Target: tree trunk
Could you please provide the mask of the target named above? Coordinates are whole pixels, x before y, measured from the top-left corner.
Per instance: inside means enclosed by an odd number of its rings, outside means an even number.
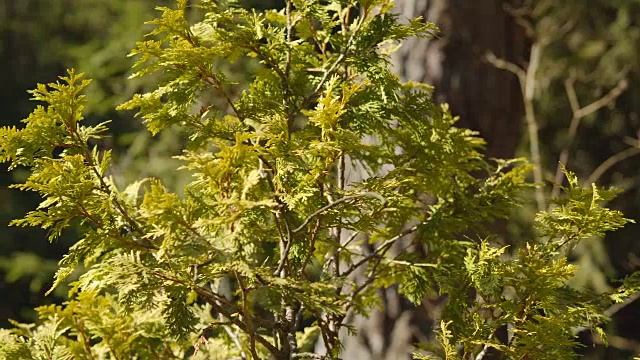
[[[404,18],[414,18],[420,16],[441,28],[439,39],[432,40],[413,38],[408,40],[392,59],[397,73],[403,79],[433,84],[436,89],[435,100],[449,103],[453,113],[461,117],[458,126],[480,131],[487,142],[486,157],[508,158],[513,156],[521,138],[523,109],[521,93],[517,79],[513,74],[496,68],[483,59],[489,51],[503,59],[519,64],[524,62],[528,44],[523,30],[505,10],[506,6],[503,0],[470,1],[466,0],[396,0],[397,11]]]
[[[421,16],[428,21],[437,24],[441,30],[439,38],[434,40],[412,38],[393,56],[395,71],[402,79],[422,82],[435,85],[435,102],[448,102],[453,114],[461,116],[457,126],[478,130],[487,141],[486,158],[512,158],[521,140],[523,110],[521,93],[517,78],[513,74],[495,68],[483,59],[486,53],[491,52],[500,58],[519,64],[523,64],[528,46],[524,31],[506,11],[503,0],[472,1],[468,0],[396,0],[396,12],[408,19]],[[356,338],[345,338],[343,359],[411,359],[411,343],[428,341],[433,338],[432,330],[443,302],[438,299],[426,299],[420,307],[415,307],[398,295],[395,288],[380,290],[384,310],[372,313],[368,319],[357,318],[353,322],[359,332]],[[504,223],[491,225],[491,230],[497,233],[504,233]]]

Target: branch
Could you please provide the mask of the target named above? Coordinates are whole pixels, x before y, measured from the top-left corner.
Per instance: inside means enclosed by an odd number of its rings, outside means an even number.
[[[312,94],[304,100],[310,99],[319,93],[322,88],[328,79],[330,74],[332,73],[345,58],[355,38],[355,36],[358,32],[363,24],[367,14],[361,14],[360,18],[356,27],[349,38],[344,48],[334,63],[325,72],[323,76]]]
[[[238,329],[235,333],[231,331],[231,329],[228,325],[231,323],[222,321],[213,325],[213,326],[217,325],[222,327],[227,334],[232,340],[240,352],[242,360],[247,360],[247,357],[239,338],[238,335],[239,327]],[[194,350],[194,357],[197,353],[198,349],[197,347],[195,352]],[[259,358],[252,354],[252,357],[253,355],[255,360]],[[222,314],[220,314],[220,317],[222,317]]]
[[[349,267],[341,276],[347,276],[354,272],[358,268],[365,263],[372,259],[376,257],[383,256],[391,245],[396,241],[403,237],[413,233],[417,231],[421,226],[425,225],[427,221],[426,220],[410,228],[406,229],[402,231],[397,235],[383,242],[380,246],[376,248],[374,252]]]
[[[387,200],[377,193],[371,192],[365,192],[363,193],[346,196],[342,198],[328,204],[319,209],[307,217],[300,226],[292,230],[293,235],[294,234],[304,229],[309,223],[312,219],[335,206],[343,202],[357,198],[369,196],[370,197],[374,197],[380,200],[385,205]]]
[[[281,276],[283,279],[285,276],[283,270],[290,251],[292,246],[293,240],[292,233],[286,218],[283,214],[278,211],[273,214],[273,215],[276,220],[276,228],[278,232],[280,239],[279,243],[281,256],[278,266],[275,272],[274,271],[274,276]],[[280,223],[284,224],[286,234],[283,233],[280,227]],[[286,211],[286,208],[283,208],[283,211]]]
[[[487,353],[489,348],[488,344],[485,344],[482,349],[475,358],[474,360],[482,360]],[[493,337],[493,333],[489,336],[488,340],[489,340]]]
[[[490,63],[497,68],[508,71],[516,75],[520,83],[521,90],[525,107],[525,113],[530,145],[531,159],[534,166],[534,181],[539,185],[536,189],[536,200],[539,210],[543,210],[545,201],[543,187],[542,189],[543,180],[538,135],[538,128],[533,103],[535,92],[536,81],[535,77],[541,58],[541,45],[535,42],[531,48],[531,52],[528,66],[526,70],[519,66],[513,63],[503,59],[497,58],[493,53],[489,52],[485,55],[485,59]]]
[[[84,326],[82,321],[79,320],[75,323],[78,327],[78,336],[80,339],[86,354],[88,356],[89,360],[94,360],[95,358],[93,355],[91,348],[91,342],[90,338],[92,338],[86,334]]]
[[[588,105],[581,107],[575,90],[573,77],[564,81],[565,88],[573,114],[568,133],[568,140],[560,155],[559,162],[556,169],[555,178],[555,183],[551,193],[551,198],[556,198],[559,194],[563,179],[562,166],[567,164],[569,160],[569,147],[575,138],[581,119],[612,103],[618,97],[622,94],[629,84],[626,79],[619,80],[615,87],[604,96]],[[636,149],[629,149],[613,156],[600,165],[589,178],[593,177],[597,179],[608,169],[616,163],[636,154]],[[588,180],[590,183],[595,181]]]
[[[625,338],[621,336],[610,335],[607,336],[607,340],[606,344],[607,346],[622,350],[624,351],[633,352],[637,354],[640,353],[640,343],[634,339]],[[593,338],[594,343],[603,343],[599,336]]]
[[[312,230],[311,235],[311,237],[309,249],[300,267],[299,271],[300,275],[305,275],[306,277],[305,270],[305,269],[311,258],[316,249],[315,250],[315,245],[317,236],[317,232],[321,223],[317,219],[316,224]]]
[[[578,110],[574,116],[583,117],[588,115],[610,104],[626,90],[628,86],[628,81],[625,79],[621,79],[617,84],[611,91],[601,98],[582,108]]]
[[[243,121],[244,119],[243,115],[239,111],[230,97],[227,93],[222,87],[222,83],[218,79],[215,73],[209,72],[202,68],[198,69],[200,70],[205,82],[206,83],[214,87],[218,92],[221,95],[225,98],[225,100],[235,114],[237,118]]]
[[[243,331],[249,335],[250,330],[245,323],[241,321],[226,309],[228,308],[221,306],[217,303],[216,296],[211,292],[201,287],[197,287],[193,290],[200,296],[208,303],[212,306],[215,311],[221,314],[236,326]],[[266,339],[258,333],[254,333],[255,339],[262,345],[272,354],[277,357],[280,353],[279,349],[277,348]]]
[[[248,291],[243,282],[239,274],[234,271],[235,277],[241,290],[242,304],[242,318],[245,322],[249,330],[248,334],[250,341],[250,350],[251,354],[254,359],[258,359],[259,358],[257,354],[256,349],[255,331],[248,306]],[[236,337],[231,337],[237,339],[237,335]],[[238,347],[242,350],[241,346]],[[239,342],[236,343],[239,344]]]
[[[277,357],[280,355],[281,351],[270,342],[257,332],[252,332],[245,322],[241,321],[238,317],[232,315],[239,313],[235,307],[235,306],[219,295],[203,287],[195,286],[184,281],[151,269],[150,274],[167,281],[173,282],[182,286],[190,288],[206,302],[212,306],[215,311],[223,315],[229,321],[247,334],[253,334],[256,340],[268,350],[272,354]],[[274,324],[269,322],[264,319],[255,319],[265,323],[264,327],[274,327]]]
[[[636,155],[640,153],[640,148],[636,147],[632,147],[613,155],[606,160],[597,167],[589,176],[586,183],[593,183],[597,182],[602,175],[613,166],[618,163],[626,159]]]
[[[560,155],[558,164],[557,165],[554,180],[554,185],[551,194],[551,198],[557,198],[559,194],[561,185],[563,181],[563,167],[568,163],[569,157],[569,146],[573,141],[580,123],[581,117],[576,116],[580,110],[580,105],[576,94],[574,84],[575,80],[572,76],[564,81],[565,88],[572,112],[573,116],[568,131],[568,140]]]
[[[82,138],[82,137],[78,131],[78,125],[75,127],[71,127],[67,125],[73,122],[67,121],[65,125],[67,131],[77,142],[77,147],[82,149],[84,158],[91,170],[99,182],[99,188],[103,193],[107,195],[116,209],[133,230],[142,236],[144,233],[138,224],[128,213],[124,208],[112,190],[105,181],[103,175],[98,170],[98,166],[95,162],[86,142]],[[157,250],[157,248],[151,244],[143,244],[141,243],[136,245],[149,250]],[[73,109],[72,114],[75,113],[76,109],[75,102],[72,102],[71,107]],[[100,223],[93,220],[98,225]],[[84,209],[83,211],[89,215]]]
[[[292,357],[294,359],[303,359],[322,360],[333,360],[334,358],[327,355],[322,355],[314,353],[299,353],[297,354],[293,354]]]
[[[524,83],[521,84],[525,106],[525,116],[528,130],[531,159],[534,166],[533,172],[534,176],[534,180],[538,185],[535,192],[539,212],[545,210],[545,200],[543,184],[542,166],[540,152],[538,134],[538,125],[536,120],[534,106],[533,102],[536,88],[536,73],[540,62],[542,49],[540,43],[534,43],[531,47],[530,61],[526,71],[526,75],[524,79]]]
[[[340,191],[343,191],[345,188],[346,180],[345,173],[346,175],[345,155],[342,151],[338,159],[337,170],[337,184]],[[335,268],[334,268],[336,276],[339,276],[340,272],[340,254],[337,246],[334,250],[334,256]],[[342,226],[338,226],[335,230],[335,241],[339,246],[341,243],[342,233],[343,229]],[[344,220],[340,217],[340,224]],[[348,18],[349,11],[347,11],[346,15]],[[382,200],[383,204],[385,201],[383,198]]]
[[[640,292],[636,292],[631,295],[626,299],[623,302],[614,304],[604,311],[604,315],[608,317],[610,317],[614,315],[625,307],[636,301],[640,296]]]
[[[485,59],[496,68],[508,71],[516,75],[521,82],[525,79],[526,75],[525,71],[519,66],[511,62],[498,58],[491,52],[487,52],[485,55]]]
[[[580,109],[580,105],[576,94],[574,85],[575,81],[575,78],[571,77],[564,81],[565,88],[570,104],[572,111],[574,115],[578,113]]]
[[[636,292],[631,295],[621,303],[617,303],[612,305],[603,312],[604,316],[611,317],[627,306],[631,304],[637,300],[640,296],[640,292]],[[588,327],[584,326],[580,326],[572,328],[572,333],[577,334],[588,329]]]

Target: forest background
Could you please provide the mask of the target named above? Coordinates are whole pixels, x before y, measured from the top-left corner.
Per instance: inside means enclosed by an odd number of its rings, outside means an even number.
[[[630,219],[640,220],[640,173],[638,165],[640,150],[640,61],[640,0],[596,0],[532,1],[396,0],[397,12],[408,19],[421,15],[442,28],[437,40],[412,39],[394,56],[394,65],[401,78],[434,84],[438,101],[450,103],[452,111],[462,118],[458,126],[479,130],[487,143],[487,157],[507,158],[524,155],[541,168],[532,181],[556,181],[558,160],[564,163],[582,179],[620,188],[625,192],[607,207],[623,211]],[[170,170],[176,166],[165,160],[180,148],[180,134],[167,132],[154,139],[130,113],[113,111],[114,107],[150,85],[142,81],[126,81],[131,64],[126,55],[147,30],[141,24],[155,16],[154,7],[170,3],[157,0],[99,0],[13,1],[0,1],[0,107],[0,125],[17,125],[35,106],[26,91],[38,83],[52,82],[68,68],[77,68],[93,79],[87,112],[92,123],[113,119],[112,137],[100,144],[105,148],[114,148],[117,156],[117,176],[122,182],[153,175],[178,188],[183,180]],[[6,318],[33,322],[33,306],[62,301],[66,288],[44,298],[52,281],[57,261],[77,236],[69,232],[57,243],[49,244],[42,229],[7,227],[9,220],[21,216],[40,202],[36,195],[5,188],[27,174],[0,169],[0,324],[7,327]],[[582,268],[572,285],[602,291],[616,285],[614,281],[640,268],[639,224],[632,224],[606,237],[582,242],[571,256]],[[625,359],[640,352],[640,300],[616,310],[608,330],[610,346],[606,349],[585,333],[583,354],[589,359]],[[428,318],[432,303],[414,309],[391,289],[384,294],[385,310],[358,325],[362,336],[372,339],[388,337],[408,319],[418,323],[421,315]],[[527,194],[527,204],[507,222],[494,225],[506,243],[530,236],[530,225],[524,219],[530,219],[553,190]],[[381,353],[392,359],[393,340],[382,349],[361,347],[352,351]],[[281,7],[277,1],[245,1],[246,7]]]

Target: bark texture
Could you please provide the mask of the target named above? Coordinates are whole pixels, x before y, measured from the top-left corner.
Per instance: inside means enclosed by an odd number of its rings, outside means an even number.
[[[440,38],[433,40],[411,38],[394,56],[393,61],[397,74],[404,79],[428,83],[436,86],[436,101],[449,103],[453,112],[461,117],[459,126],[479,131],[488,142],[487,157],[512,158],[521,139],[523,110],[521,94],[517,78],[511,73],[495,68],[483,58],[490,51],[498,57],[522,65],[529,47],[524,30],[505,9],[510,5],[503,0],[485,0],[481,1],[459,0],[396,0],[396,11],[404,18],[413,18],[420,16],[438,25],[441,29]]]

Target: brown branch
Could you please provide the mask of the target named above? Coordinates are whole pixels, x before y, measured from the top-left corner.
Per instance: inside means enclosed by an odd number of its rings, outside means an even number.
[[[286,1],[286,37],[287,46],[292,40],[292,34],[294,23],[293,25],[291,17],[292,13],[292,1]],[[288,88],[287,81],[290,75],[291,63],[291,48],[288,46],[286,51],[285,66],[285,75],[283,78],[284,83],[283,84],[283,92]]]
[[[242,318],[246,323],[248,330],[249,328],[248,334],[250,341],[250,350],[251,354],[254,359],[258,359],[259,358],[256,351],[256,346],[255,331],[251,317],[248,301],[248,291],[243,282],[240,275],[236,272],[234,272],[235,277],[241,290],[242,298]]]
[[[203,287],[195,286],[184,281],[154,270],[148,272],[152,275],[162,279],[168,281],[190,288],[200,297],[206,302],[212,306],[215,311],[223,315],[234,325],[246,333],[249,334],[251,330],[246,323],[242,321],[232,314],[240,314],[235,305],[231,303],[223,297]],[[277,348],[266,339],[256,332],[251,332],[257,341],[262,345],[272,354],[277,358],[281,353],[279,349]],[[258,319],[262,321],[265,327],[273,327],[276,325],[264,319]]]
[[[356,263],[352,264],[341,276],[345,277],[349,275],[362,265],[374,258],[383,256],[386,252],[395,242],[403,237],[413,233],[420,229],[420,227],[426,224],[426,220],[422,222],[402,231],[397,235],[387,240],[377,247],[373,253],[365,257]]]
[[[367,14],[366,14],[362,14],[354,30],[348,40],[345,46],[333,64],[325,71],[323,76],[312,94],[307,97],[304,102],[305,104],[309,98],[310,99],[317,95],[322,89],[324,85],[329,78],[329,75],[333,73],[346,57],[355,39],[355,36],[358,32],[363,24]]]
[[[313,213],[306,218],[300,226],[292,230],[294,234],[304,229],[309,223],[312,219],[335,206],[343,202],[358,198],[367,196],[374,197],[380,200],[381,202],[386,203],[386,199],[377,193],[371,192],[364,192],[359,194],[349,195],[332,202],[324,206]]]
[[[144,233],[140,227],[134,219],[130,217],[118,200],[117,197],[106,183],[103,176],[98,170],[97,165],[94,161],[91,153],[86,142],[82,138],[82,137],[78,131],[78,126],[74,120],[68,119],[63,122],[67,131],[77,143],[76,146],[83,150],[83,156],[99,183],[100,190],[108,196],[117,210],[129,225],[137,232],[141,235]],[[69,113],[74,114],[78,111],[73,99],[70,105],[72,111]],[[140,244],[140,246],[150,249],[154,249],[154,247]]]
[[[222,84],[217,77],[215,73],[210,72],[203,68],[199,68],[202,77],[205,82],[210,85],[216,90],[217,90],[219,94],[223,96],[228,105],[232,110],[238,119],[244,122],[244,117],[236,107],[234,103],[230,97],[224,89],[223,90]]]
[[[92,348],[90,338],[91,337],[86,335],[85,329],[81,321],[77,321],[78,331],[79,329],[79,335],[82,341],[81,341],[84,349],[87,355],[90,360],[94,360],[95,359],[92,352]]]
[[[318,230],[320,225],[320,221],[316,219],[316,224],[312,230],[311,233],[311,238],[308,252],[305,257],[299,270],[300,275],[304,275],[305,273],[305,269],[315,251],[315,246],[317,235]]]

